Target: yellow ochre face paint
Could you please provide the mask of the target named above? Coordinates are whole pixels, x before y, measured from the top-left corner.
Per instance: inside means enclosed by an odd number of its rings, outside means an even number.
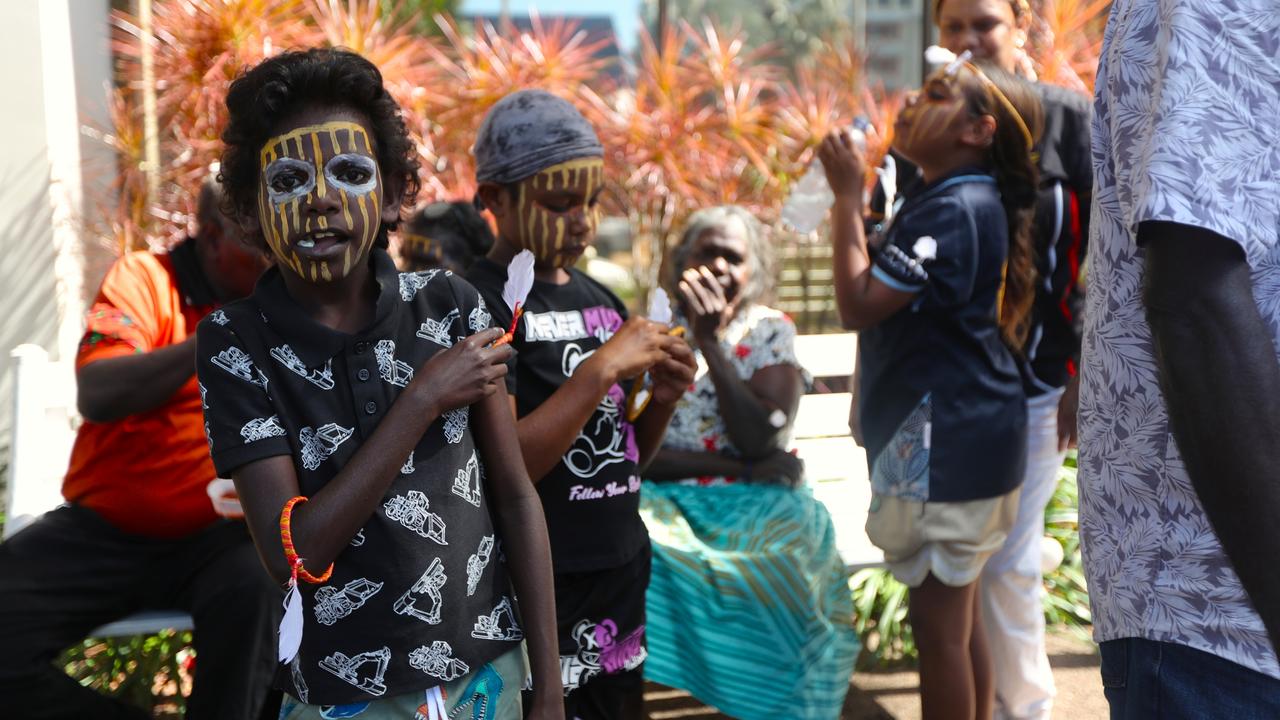
[[[296,128],[266,141],[260,152],[259,220],[269,247],[282,266],[312,283],[343,278],[368,254],[380,227],[382,196],[380,173],[368,133],[362,125],[344,120]]]
[[[946,130],[959,117],[967,112],[966,105],[958,79],[954,74],[939,71],[925,81],[923,86],[901,112],[897,123],[894,147],[910,157],[914,149],[923,150],[940,133]]]
[[[531,251],[539,262],[560,267],[570,265],[594,237],[599,225],[600,211],[594,200],[603,184],[603,158],[590,157],[572,160],[549,167],[520,182],[518,186],[516,210],[522,236],[516,239],[520,246]],[[585,224],[585,232],[574,229],[578,222]],[[574,216],[580,212],[583,216],[581,221]],[[562,208],[558,206],[563,200],[567,200]]]

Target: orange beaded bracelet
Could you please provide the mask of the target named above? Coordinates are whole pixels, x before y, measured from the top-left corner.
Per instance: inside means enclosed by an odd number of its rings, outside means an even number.
[[[331,575],[333,568],[332,562],[319,578],[311,574],[304,568],[302,559],[298,555],[294,546],[291,533],[291,517],[294,506],[308,499],[303,496],[296,496],[287,501],[282,511],[280,519],[281,540],[285,556],[293,573],[302,580],[315,584],[327,582]]]

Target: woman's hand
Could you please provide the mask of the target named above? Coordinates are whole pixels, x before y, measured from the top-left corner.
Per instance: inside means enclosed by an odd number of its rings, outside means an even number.
[[[725,295],[723,286],[711,271],[704,266],[686,269],[683,273],[678,286],[694,337],[701,342],[714,341],[719,330],[727,324],[732,316],[734,310]]]
[[[817,149],[817,156],[823,166],[829,184],[838,201],[852,201],[860,207],[864,191],[865,163],[862,152],[854,145],[852,138],[846,130],[837,130],[830,133],[820,144]]]
[[[509,345],[490,347],[504,332],[499,328],[490,328],[473,335],[432,356],[415,375],[412,386],[436,416],[457,408],[471,405],[484,397],[492,395],[507,371],[506,363],[514,352]]]
[[[775,482],[792,488],[797,487],[802,483],[804,475],[804,462],[789,451],[780,449],[775,451],[765,458],[753,464],[750,472],[752,480],[758,480],[768,482]]]

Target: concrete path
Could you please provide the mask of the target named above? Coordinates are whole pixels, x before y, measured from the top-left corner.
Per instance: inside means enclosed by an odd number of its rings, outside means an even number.
[[[1068,720],[1105,720],[1109,713],[1102,689],[1095,646],[1085,638],[1069,631],[1053,631],[1046,640],[1058,690],[1053,717]],[[840,720],[919,720],[918,675],[913,671],[858,673],[854,675]],[[650,720],[733,720],[714,709],[703,705],[685,692],[650,684],[646,692],[646,702]]]

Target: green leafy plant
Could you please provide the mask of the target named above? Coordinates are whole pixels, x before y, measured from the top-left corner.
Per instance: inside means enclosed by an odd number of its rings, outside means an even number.
[[[909,588],[895,579],[888,570],[877,568],[859,570],[849,581],[854,595],[855,627],[862,645],[862,650],[856,667],[861,670],[915,664],[917,651],[908,617],[907,599]]]
[[[1063,545],[1064,561],[1055,569],[1044,576],[1046,592],[1043,598],[1047,624],[1079,628],[1089,625],[1092,621],[1080,547],[1078,518],[1077,455],[1072,451],[1060,471],[1057,486],[1045,511],[1045,534]]]
[[[59,662],[70,676],[85,686],[123,700],[161,716],[180,717],[185,710],[185,697],[191,690],[191,670],[194,659],[190,632],[167,630],[151,635],[113,638],[88,638],[64,652]]]

